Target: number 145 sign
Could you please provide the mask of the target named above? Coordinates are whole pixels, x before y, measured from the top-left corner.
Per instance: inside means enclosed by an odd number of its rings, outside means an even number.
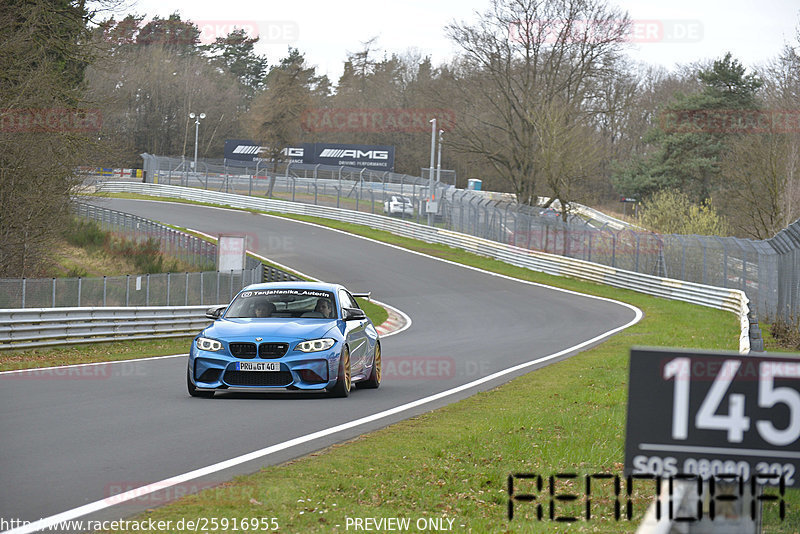
[[[702,474],[710,476],[721,474],[760,474],[765,464],[782,466],[780,475],[800,474],[800,357],[772,354],[742,356],[734,353],[643,349],[633,349],[631,353],[626,447],[626,466],[633,472],[666,475],[696,470],[695,466],[717,466],[714,470]],[[800,486],[799,477],[790,476],[786,484]]]

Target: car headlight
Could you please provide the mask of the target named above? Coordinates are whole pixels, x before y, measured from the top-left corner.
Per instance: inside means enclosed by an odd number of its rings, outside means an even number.
[[[326,350],[330,348],[334,345],[336,341],[330,338],[323,338],[314,340],[304,341],[297,344],[296,349],[303,352],[316,352]]]
[[[212,339],[203,337],[199,337],[196,342],[198,349],[206,351],[218,351],[222,349],[222,345],[219,341]]]

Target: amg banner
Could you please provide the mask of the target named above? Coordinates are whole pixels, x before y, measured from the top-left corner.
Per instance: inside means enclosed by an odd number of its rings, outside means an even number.
[[[224,157],[228,165],[238,165],[242,166],[253,165],[258,161],[270,161],[269,148],[260,146],[258,143],[250,140],[226,140],[224,147]],[[314,146],[311,144],[304,144],[298,147],[292,147],[284,148],[281,153],[284,157],[288,157],[291,163],[303,163],[305,148]]]
[[[337,166],[362,167],[375,170],[393,171],[394,167],[394,146],[355,145],[316,143],[313,147],[313,160],[309,163]]]
[[[296,146],[284,148],[280,153],[292,163],[317,164],[336,166],[363,167],[368,169],[390,171],[394,170],[394,146],[357,145],[326,143],[303,143]],[[257,161],[270,161],[268,149],[251,140],[225,140],[225,160],[230,165],[248,165],[253,164]]]

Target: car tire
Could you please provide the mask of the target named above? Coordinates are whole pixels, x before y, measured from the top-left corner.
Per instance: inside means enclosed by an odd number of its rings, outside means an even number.
[[[358,388],[373,389],[380,387],[382,372],[382,364],[380,343],[376,343],[374,354],[373,364],[371,372],[367,380],[358,384]]]
[[[344,398],[349,396],[352,387],[349,349],[345,346],[342,351],[339,361],[338,379],[330,393],[332,397]]]
[[[214,395],[214,391],[204,391],[198,390],[191,380],[190,371],[187,367],[187,388],[189,395],[193,397],[206,398],[212,398]]]

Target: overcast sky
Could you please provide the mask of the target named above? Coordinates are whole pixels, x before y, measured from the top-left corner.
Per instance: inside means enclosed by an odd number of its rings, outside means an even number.
[[[457,48],[446,38],[444,27],[452,21],[475,21],[475,10],[484,11],[490,0],[402,0],[383,4],[370,0],[308,1],[237,0],[228,2],[217,0],[127,0],[129,7],[123,11],[165,17],[177,10],[183,19],[190,19],[204,29],[203,40],[226,34],[234,26],[256,28],[261,40],[256,51],[267,56],[271,65],[277,63],[290,46],[298,48],[320,74],[327,74],[336,84],[348,53],[360,50],[364,42],[376,36],[376,46],[386,53],[402,54],[411,49],[432,57],[434,65],[447,61],[455,54]],[[786,42],[797,45],[796,30],[800,21],[800,2],[790,0],[612,0],[614,4],[627,11],[635,24],[630,40],[630,54],[634,59],[671,68],[678,64],[720,57],[728,50],[747,67],[765,63],[778,55]]]

